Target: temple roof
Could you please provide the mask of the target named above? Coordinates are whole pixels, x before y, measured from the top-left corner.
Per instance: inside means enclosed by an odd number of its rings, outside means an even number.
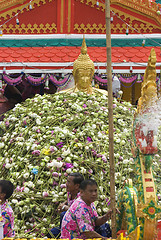
[[[61,35],[50,35],[45,38],[38,38],[23,36],[7,37],[5,36],[0,39],[0,71],[2,72],[5,66],[7,71],[12,72],[21,71],[23,67],[28,72],[41,72],[42,69],[48,72],[57,71],[71,72],[72,68],[72,64],[79,57],[83,35]],[[150,35],[127,35],[129,36],[112,35],[112,59],[113,71],[116,72],[128,73],[130,66],[133,66],[133,70],[136,72],[144,72],[152,46],[154,47],[157,55],[157,71],[160,72],[161,56],[160,45],[161,47],[161,34],[155,35],[148,34]],[[105,72],[106,70],[106,35],[90,35],[86,34],[85,37],[87,46],[87,50],[90,57],[95,62],[96,70],[99,66],[100,71]],[[143,39],[145,43],[143,46]]]

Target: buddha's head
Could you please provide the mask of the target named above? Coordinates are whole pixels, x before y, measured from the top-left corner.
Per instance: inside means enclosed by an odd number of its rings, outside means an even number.
[[[91,93],[91,90],[88,90],[92,88],[92,79],[95,70],[93,61],[92,61],[87,53],[87,48],[84,37],[81,49],[81,53],[76,61],[74,62],[73,67],[73,74],[75,82],[76,87],[78,90],[86,92]]]

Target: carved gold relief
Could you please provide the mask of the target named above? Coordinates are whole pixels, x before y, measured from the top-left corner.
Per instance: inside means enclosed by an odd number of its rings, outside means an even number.
[[[83,24],[78,25],[80,24],[75,24],[74,26],[74,30],[78,32],[79,33],[83,32],[84,33],[103,33],[101,34],[105,33],[106,28],[105,25],[101,24],[98,24],[98,25],[94,23],[95,24],[88,24],[86,25],[82,23]]]
[[[23,4],[26,0],[2,0],[0,6],[0,11],[4,10],[8,8],[19,4]]]
[[[3,33],[12,34],[17,34],[15,33],[22,34],[38,34],[53,33],[57,33],[57,28],[55,23],[50,24],[46,23],[48,24],[43,25],[45,24],[36,25],[38,24],[32,24],[34,25],[28,24],[29,25],[22,24],[18,26],[19,25],[12,25],[14,24],[6,25],[7,24],[3,25],[2,31],[3,29]]]
[[[105,25],[101,24],[88,24],[86,25],[82,23],[83,24],[75,24],[74,27],[74,31],[76,31],[78,33],[105,33],[106,29]],[[137,29],[137,32],[142,33],[147,33],[145,32],[153,33],[151,32],[155,29],[154,26],[148,23],[144,24],[140,24],[140,26],[139,26],[135,24],[133,25],[133,21],[131,20],[130,19],[129,24],[130,26],[134,26],[132,27],[134,28],[129,28],[131,34],[132,33],[136,33],[135,29]],[[111,25],[111,32],[115,34],[125,34],[127,27],[127,25],[123,23],[121,26],[118,22],[116,25],[112,24]],[[123,20],[126,21],[126,20],[127,19]],[[127,17],[129,18],[129,16]],[[130,18],[131,19],[131,16]]]
[[[104,11],[105,11],[105,4],[103,2],[99,1],[99,2],[99,6],[97,3],[98,1],[96,0],[77,0],[75,1],[80,1],[81,3],[85,3],[86,5],[90,5],[92,8],[95,7],[99,10]]]

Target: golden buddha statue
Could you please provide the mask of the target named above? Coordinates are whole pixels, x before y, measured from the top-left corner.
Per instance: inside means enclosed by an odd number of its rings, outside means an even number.
[[[95,70],[93,61],[92,61],[87,53],[87,48],[85,40],[85,38],[83,38],[81,53],[78,58],[74,63],[73,66],[73,76],[75,81],[75,85],[74,92],[81,91],[85,92],[89,94],[92,94],[92,80],[94,73]]]
[[[83,39],[81,50],[81,54],[78,57],[74,62],[73,67],[73,74],[75,85],[73,88],[67,89],[60,92],[76,92],[80,91],[84,92],[88,94],[91,94],[97,91],[107,95],[107,91],[102,89],[94,88],[92,86],[92,81],[95,70],[94,64],[87,53],[87,48],[85,40],[84,36]]]

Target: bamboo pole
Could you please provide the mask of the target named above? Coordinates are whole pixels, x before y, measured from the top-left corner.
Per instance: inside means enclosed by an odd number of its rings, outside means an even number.
[[[109,149],[110,169],[110,193],[111,209],[113,210],[112,219],[111,217],[112,223],[111,225],[112,229],[112,238],[116,238],[116,217],[115,198],[115,171],[114,154],[114,150],[113,131],[113,99],[112,84],[112,80],[111,61],[111,35],[110,16],[110,0],[105,0],[105,8],[106,28],[106,41],[107,61],[107,73],[108,93],[108,108],[109,128]]]

